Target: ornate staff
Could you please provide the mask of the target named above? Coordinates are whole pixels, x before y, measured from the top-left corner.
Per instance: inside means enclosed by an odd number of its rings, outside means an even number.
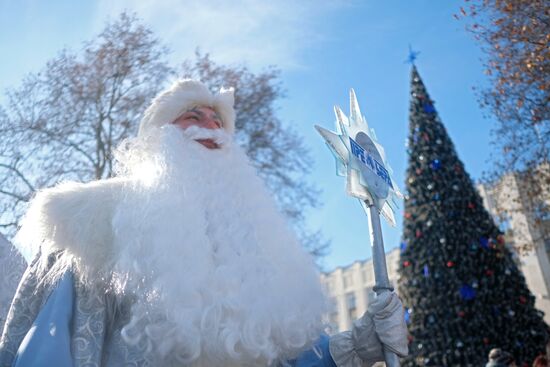
[[[324,139],[336,159],[337,175],[347,177],[346,192],[350,195],[359,199],[369,219],[375,282],[374,291],[379,295],[384,292],[394,291],[388,278],[380,219],[380,215],[384,216],[391,225],[395,226],[394,210],[397,206],[397,198],[402,196],[397,186],[391,177],[389,165],[387,164],[384,149],[377,141],[374,130],[370,129],[365,118],[361,114],[354,90],[350,89],[350,113],[349,120],[338,106],[334,107],[337,120],[335,133],[316,125],[315,127]],[[400,362],[398,356],[385,348],[384,353],[386,365],[390,367],[400,367]]]

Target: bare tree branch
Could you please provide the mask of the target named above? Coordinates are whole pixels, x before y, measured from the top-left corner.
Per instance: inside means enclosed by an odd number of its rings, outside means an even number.
[[[30,183],[28,179],[23,175],[21,171],[17,169],[17,163],[18,159],[16,159],[14,163],[10,165],[6,164],[0,163],[0,167],[4,168],[10,171],[20,178],[22,182],[26,185],[28,190],[32,192],[33,191],[35,190],[34,186]]]
[[[36,189],[65,180],[87,181],[112,176],[112,150],[135,130],[147,102],[159,92],[172,70],[165,60],[167,50],[153,34],[132,15],[123,12],[116,21],[107,24],[102,32],[94,39],[85,43],[78,54],[64,49],[38,73],[26,76],[19,87],[8,92],[8,105],[0,111],[0,167],[6,170],[0,193],[0,220],[10,229],[7,235],[12,235],[28,201]]]
[[[486,174],[486,181],[495,182],[511,175],[519,180],[521,194],[516,200],[520,200],[506,210],[500,208],[504,217],[515,215],[509,211],[520,210],[527,214],[534,228],[533,233],[540,233],[534,241],[550,241],[550,46],[550,13],[547,0],[465,0],[469,5],[465,8],[461,8],[462,18],[467,21],[467,27],[479,42],[485,54],[486,73],[490,82],[489,87],[478,90],[481,105],[493,114],[497,119],[497,123],[493,130],[493,142],[496,152],[493,157],[494,168]],[[520,247],[532,247],[532,243],[520,243]]]

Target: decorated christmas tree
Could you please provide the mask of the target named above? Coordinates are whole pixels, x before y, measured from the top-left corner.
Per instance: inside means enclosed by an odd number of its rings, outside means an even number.
[[[500,348],[512,353],[518,366],[529,365],[538,354],[543,353],[549,337],[542,313],[534,308],[535,299],[526,286],[525,279],[515,263],[512,251],[507,247],[506,240],[484,208],[481,199],[457,154],[414,65],[411,74],[410,130],[408,141],[409,161],[406,180],[406,195],[403,239],[401,251],[399,291],[405,307],[409,333],[409,356],[404,362],[404,366],[484,366],[491,348]]]

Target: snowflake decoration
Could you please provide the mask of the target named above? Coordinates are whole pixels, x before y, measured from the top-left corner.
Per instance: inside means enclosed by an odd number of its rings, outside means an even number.
[[[336,159],[337,175],[347,177],[346,191],[349,195],[359,199],[365,211],[368,212],[368,206],[374,205],[392,226],[396,225],[394,213],[398,206],[398,199],[403,197],[391,175],[391,169],[388,165],[383,147],[378,143],[373,129],[370,129],[365,118],[361,113],[354,90],[350,89],[350,117],[346,116],[338,106],[334,107],[336,118],[336,133],[316,125],[315,127],[324,139]]]

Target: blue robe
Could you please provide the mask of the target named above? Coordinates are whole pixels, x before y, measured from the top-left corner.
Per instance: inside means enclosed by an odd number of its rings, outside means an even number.
[[[78,284],[71,272],[67,272],[56,284],[49,286],[40,281],[44,275],[44,267],[39,266],[38,257],[28,268],[22,280],[15,297],[0,342],[0,367],[38,367],[55,366],[59,367],[88,366],[143,366],[148,364],[138,351],[134,350],[123,342],[118,331],[125,321],[124,317],[119,313],[118,318],[109,313],[109,296],[103,292],[86,289]],[[305,351],[294,360],[287,362],[291,367],[337,367],[329,354],[329,336],[322,335],[311,350]],[[51,255],[47,260],[51,263],[56,261]],[[110,325],[109,320],[114,320],[115,325]]]

